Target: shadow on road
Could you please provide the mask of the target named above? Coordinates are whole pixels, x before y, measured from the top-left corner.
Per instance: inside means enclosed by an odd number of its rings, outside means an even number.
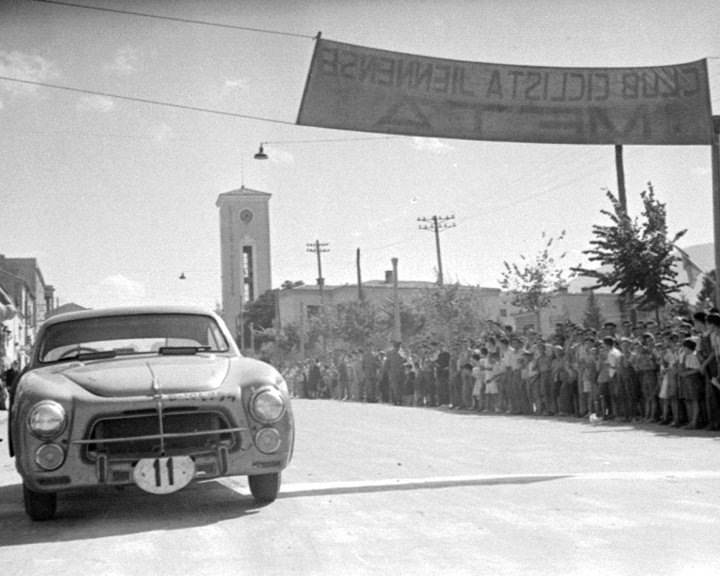
[[[352,484],[345,486],[327,486],[309,487],[305,489],[294,489],[280,494],[279,498],[285,499],[290,498],[331,495],[388,492],[435,489],[452,487],[471,486],[516,485],[530,484],[562,479],[572,477],[569,475],[540,475],[536,476],[516,476],[485,478],[452,478],[433,480],[423,480],[405,482],[401,481],[389,481],[385,483],[370,483],[363,485]]]
[[[581,418],[573,416],[541,416],[533,414],[526,415],[499,413],[490,414],[471,410],[453,410],[446,407],[433,407],[429,409],[443,412],[452,416],[461,416],[466,418],[489,419],[518,419],[561,423],[570,425],[583,427],[582,433],[625,432],[632,432],[649,433],[659,436],[671,438],[705,438],[720,441],[720,431],[714,430],[689,430],[682,427],[677,428],[667,425],[661,425],[657,423],[637,422],[628,422],[620,420],[601,421],[595,425],[591,424],[586,417]]]
[[[157,531],[181,530],[209,525],[258,513],[263,506],[256,504],[252,497],[242,495],[217,483],[206,483],[202,485],[192,485],[176,493],[160,496],[148,494],[133,486],[121,490],[111,489],[94,489],[79,491],[70,491],[58,494],[58,509],[55,520],[44,522],[32,522],[24,512],[22,484],[0,486],[0,547],[14,546],[48,542],[77,541]]]

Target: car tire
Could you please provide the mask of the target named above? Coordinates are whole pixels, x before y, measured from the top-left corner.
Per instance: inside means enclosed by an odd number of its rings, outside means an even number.
[[[26,512],[31,519],[35,521],[43,521],[50,520],[54,517],[57,507],[57,494],[54,492],[39,492],[32,490],[23,484],[24,503]]]
[[[250,491],[257,502],[264,503],[272,502],[278,497],[281,481],[281,473],[267,473],[269,474],[252,475],[248,476]]]

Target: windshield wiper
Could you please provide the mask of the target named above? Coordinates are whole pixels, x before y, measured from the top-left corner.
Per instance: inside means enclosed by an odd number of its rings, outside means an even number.
[[[158,348],[158,355],[194,355],[200,352],[206,352],[211,350],[211,346],[167,346]]]
[[[113,358],[117,356],[117,352],[114,350],[105,350],[107,351],[83,352],[78,352],[74,354],[70,355],[66,355],[62,358],[58,361],[77,360],[82,361],[86,360],[105,359]]]

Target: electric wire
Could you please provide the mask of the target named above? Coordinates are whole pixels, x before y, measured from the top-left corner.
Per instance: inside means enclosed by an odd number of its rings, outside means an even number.
[[[224,111],[173,103],[164,102],[156,100],[127,96],[110,93],[77,88],[36,81],[18,79],[4,76],[0,76],[0,80],[4,80],[14,82],[51,88],[68,91],[76,93],[81,93],[118,99],[173,108],[213,114],[258,121],[293,126],[297,126],[294,122]],[[35,0],[38,1],[46,1],[44,0]]]
[[[180,22],[200,25],[253,32],[287,36],[308,39],[315,39],[319,36],[315,36],[256,28],[225,24],[175,17],[165,16],[129,11],[85,5],[53,0],[34,0],[37,2],[62,6],[79,8],[142,17]]]

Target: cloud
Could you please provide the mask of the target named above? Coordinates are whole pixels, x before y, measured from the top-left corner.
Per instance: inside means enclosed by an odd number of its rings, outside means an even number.
[[[86,300],[77,303],[94,308],[100,308],[112,306],[135,305],[148,304],[148,298],[145,286],[140,283],[118,274],[103,279],[99,284],[88,286],[85,295]]]
[[[130,46],[126,46],[119,49],[113,62],[104,66],[104,70],[108,73],[115,73],[128,75],[134,73],[137,69],[140,59],[140,52],[136,49]]]
[[[294,164],[294,155],[291,153],[284,150],[265,145],[264,147],[264,151],[272,162],[283,164]]]
[[[248,79],[244,78],[241,78],[236,80],[226,79],[223,86],[223,89],[237,89],[243,91],[248,89],[249,83]]]
[[[0,50],[0,75],[33,82],[47,82],[60,76],[53,64],[41,57],[23,53],[18,51],[9,52]],[[36,93],[39,87],[35,85],[11,82],[1,82],[0,91],[8,93],[14,96],[21,96]]]
[[[452,150],[452,146],[441,141],[437,138],[414,137],[412,140],[412,145],[415,150],[421,151],[425,151],[437,154]]]
[[[174,135],[174,131],[172,127],[167,124],[163,123],[164,124],[155,125],[150,127],[147,132],[152,138],[158,142],[164,142],[170,140]]]
[[[113,99],[109,97],[96,95],[89,95],[81,98],[78,104],[77,109],[81,111],[97,111],[105,113],[112,111],[115,107],[115,103]]]
[[[693,175],[702,176],[707,176],[711,174],[711,168],[709,167],[696,167],[690,170]]]

